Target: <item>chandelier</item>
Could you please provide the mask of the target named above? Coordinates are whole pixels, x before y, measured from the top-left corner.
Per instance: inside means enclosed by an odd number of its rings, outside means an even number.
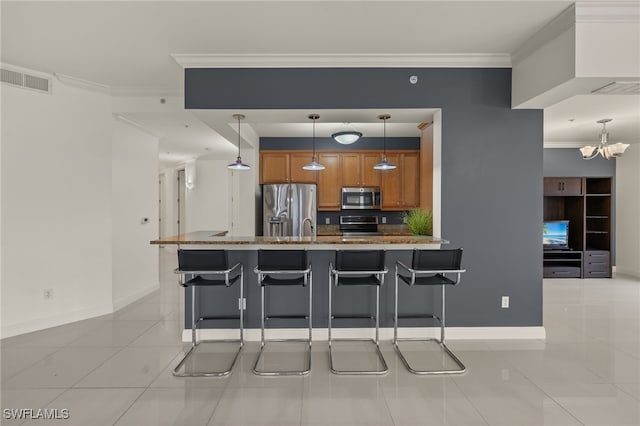
[[[629,145],[622,143],[608,144],[608,133],[606,130],[606,123],[612,121],[612,119],[602,119],[596,122],[601,123],[603,127],[600,135],[601,139],[599,145],[596,147],[588,145],[580,149],[584,160],[590,160],[594,158],[599,154],[606,159],[621,157],[622,155]]]

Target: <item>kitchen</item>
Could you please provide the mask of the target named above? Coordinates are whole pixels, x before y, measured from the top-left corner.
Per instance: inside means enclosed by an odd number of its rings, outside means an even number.
[[[225,167],[237,157],[238,131],[230,110],[195,110],[196,117],[223,134],[223,130],[229,130],[225,137],[232,142],[232,151],[225,155],[204,153],[196,159],[183,162],[185,178],[191,185],[184,190],[182,202],[185,211],[180,219],[180,233],[208,229],[228,231],[228,235],[242,236],[261,235],[267,227],[263,220],[263,186],[274,184],[315,184],[317,192],[316,235],[326,235],[340,233],[340,216],[367,216],[378,221],[377,233],[408,233],[401,214],[417,206],[433,210],[435,236],[439,231],[439,188],[433,188],[439,181],[439,168],[435,169],[435,180],[432,180],[433,170],[433,145],[440,149],[440,112],[436,109],[391,109],[363,110],[315,110],[320,116],[316,124],[316,147],[318,161],[326,168],[321,171],[309,171],[302,169],[313,157],[313,127],[307,110],[246,110],[246,117],[241,124],[241,157],[251,170],[229,170]],[[173,186],[178,174],[174,167],[160,170],[165,183],[160,192],[164,205],[160,237],[177,235],[177,207],[174,203],[178,192]],[[369,209],[342,207],[342,188],[379,188],[381,206]],[[385,151],[384,126],[378,115],[388,113],[392,116],[386,123],[386,153],[389,161],[399,166],[395,170],[379,171],[373,168]],[[354,129],[364,134],[357,142],[346,145],[337,142],[330,136],[345,129]]]

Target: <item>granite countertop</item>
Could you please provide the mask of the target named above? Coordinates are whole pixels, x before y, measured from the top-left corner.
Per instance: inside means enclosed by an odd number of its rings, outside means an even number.
[[[213,231],[197,231],[189,233],[155,240],[150,244],[165,245],[169,244],[184,245],[209,245],[232,246],[251,246],[290,245],[295,246],[306,245],[321,248],[322,246],[345,245],[378,245],[382,246],[393,245],[413,246],[443,244],[449,243],[445,240],[426,236],[400,235],[365,236],[344,237],[340,235],[309,237],[258,237],[224,236],[227,232]]]

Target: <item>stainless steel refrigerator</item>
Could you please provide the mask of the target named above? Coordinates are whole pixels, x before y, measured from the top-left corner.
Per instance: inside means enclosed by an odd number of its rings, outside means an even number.
[[[264,184],[262,188],[263,214],[263,236],[316,236],[316,184]]]

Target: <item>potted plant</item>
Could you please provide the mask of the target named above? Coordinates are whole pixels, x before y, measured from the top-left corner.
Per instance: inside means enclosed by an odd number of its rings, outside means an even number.
[[[433,229],[433,215],[431,210],[420,208],[414,208],[414,209],[404,212],[403,217],[411,233],[415,235],[432,235]]]

